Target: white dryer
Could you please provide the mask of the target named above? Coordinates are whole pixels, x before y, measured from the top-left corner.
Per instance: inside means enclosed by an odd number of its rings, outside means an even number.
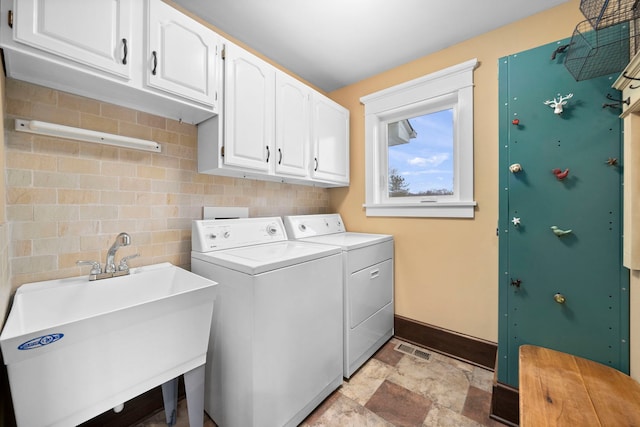
[[[342,299],[340,250],[336,247],[288,240],[281,217],[220,220],[195,220],[192,229],[192,272],[219,282],[219,292],[213,316],[206,370],[205,409],[218,425],[228,427],[297,426],[315,407],[342,383]]]
[[[317,243],[341,247],[343,256],[344,320],[344,350],[343,375],[347,379],[386,342],[394,334],[394,313],[393,236],[389,235],[347,232],[339,214],[321,214],[315,215],[285,216],[284,221],[289,238],[311,243]]]

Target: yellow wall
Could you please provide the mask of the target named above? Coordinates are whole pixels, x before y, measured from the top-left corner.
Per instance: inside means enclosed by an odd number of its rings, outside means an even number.
[[[490,341],[497,341],[498,295],[498,240],[496,233],[498,214],[498,58],[571,36],[575,25],[582,20],[578,0],[573,0],[563,5],[467,41],[331,93],[331,97],[351,110],[351,187],[343,189],[330,190],[331,206],[342,214],[347,229],[394,234],[395,239],[395,308],[398,315]],[[468,60],[476,57],[481,64],[474,73],[474,195],[478,205],[474,219],[390,218],[367,218],[362,205],[365,201],[364,128],[363,106],[359,102],[360,97]]]

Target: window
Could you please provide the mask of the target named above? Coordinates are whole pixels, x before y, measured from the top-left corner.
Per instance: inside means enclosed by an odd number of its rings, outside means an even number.
[[[368,216],[457,217],[473,218],[476,203],[473,199],[473,71],[478,63],[475,59],[361,98],[365,108],[366,198],[365,208]]]

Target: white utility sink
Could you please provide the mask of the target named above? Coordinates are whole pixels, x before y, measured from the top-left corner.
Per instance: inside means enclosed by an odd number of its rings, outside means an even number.
[[[73,426],[85,421],[138,395],[205,364],[214,301],[217,291],[216,283],[168,263],[163,263],[132,269],[130,275],[89,282],[86,276],[20,285],[16,293],[9,316],[0,337],[0,345],[7,369],[18,426]]]

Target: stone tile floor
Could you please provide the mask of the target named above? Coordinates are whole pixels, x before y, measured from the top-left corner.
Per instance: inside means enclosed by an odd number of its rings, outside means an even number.
[[[423,350],[393,338],[371,359],[303,421],[300,427],[410,427],[429,427],[434,426],[453,427],[503,426],[489,417],[493,372],[457,360],[429,350]],[[162,411],[135,427],[149,427],[164,426],[164,415]],[[177,427],[188,426],[185,401],[179,403]],[[205,427],[215,427],[215,423],[206,417]],[[406,349],[418,349],[418,355],[407,354]],[[395,349],[401,344],[404,351]]]

